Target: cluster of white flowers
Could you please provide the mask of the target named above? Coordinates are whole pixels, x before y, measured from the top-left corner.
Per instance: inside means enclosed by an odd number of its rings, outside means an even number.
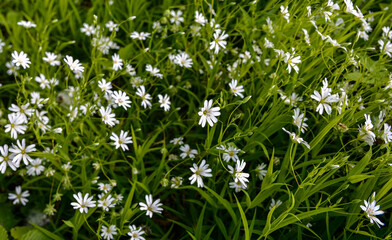
[[[121,21],[115,18],[100,24],[96,15],[93,24],[83,23],[80,32],[95,56],[84,56],[71,49],[41,47],[37,52],[8,45],[0,39],[0,52],[8,52],[7,72],[20,88],[16,98],[4,102],[4,142],[0,148],[0,172],[6,177],[17,173],[30,184],[18,183],[13,194],[8,192],[8,199],[14,204],[28,204],[35,177],[49,177],[58,185],[44,212],[48,215],[54,215],[61,197],[75,199],[69,204],[81,214],[101,214],[98,230],[102,238],[110,240],[121,234],[139,240],[150,234],[147,227],[134,225],[127,217],[140,211],[149,218],[164,213],[168,193],[157,190],[160,184],[174,192],[186,189],[209,190],[214,181],[218,184],[224,182],[231,193],[253,191],[257,181],[274,181],[282,152],[291,154],[318,155],[320,141],[313,140],[312,136],[320,136],[318,127],[324,126],[333,140],[340,138],[341,142],[355,135],[350,141],[361,150],[378,145],[389,150],[392,134],[390,123],[391,101],[383,95],[391,97],[392,77],[385,66],[379,68],[373,63],[378,55],[387,60],[392,56],[392,31],[390,25],[376,28],[381,37],[372,35],[371,16],[366,16],[349,0],[344,0],[344,4],[328,0],[315,9],[309,5],[300,16],[287,3],[278,4],[277,15],[261,19],[266,25],[254,27],[250,37],[239,37],[242,29],[232,29],[230,23],[208,3],[208,13],[197,4],[189,16],[185,9],[172,6],[152,26],[153,31],[148,32],[144,25],[125,27],[135,16]],[[383,214],[374,195],[360,206],[368,219],[379,227],[385,224],[376,217]],[[265,208],[271,211],[286,206],[285,198],[274,193]],[[19,21],[17,28],[30,34],[42,28],[30,21]],[[130,182],[133,186],[126,204],[130,212],[121,205],[124,192],[118,188],[116,180],[123,187]],[[328,71],[311,75],[315,55],[320,58]],[[348,23],[359,26],[353,30],[352,38],[340,35],[344,24]],[[284,30],[298,23],[293,39],[281,40],[287,37]],[[288,147],[303,145],[302,149],[287,150],[287,136],[282,132],[288,133],[291,142]],[[384,99],[370,99],[369,92],[379,91]],[[328,168],[337,170],[343,163],[329,163]],[[121,215],[121,224],[133,224],[125,227],[116,225],[116,218]],[[366,41],[367,48],[361,50],[354,47]],[[263,125],[263,121],[274,123],[270,129]],[[138,201],[129,206],[129,202],[134,196]],[[176,40],[168,45],[167,40],[175,36]],[[379,83],[373,84],[372,78],[379,77]],[[377,54],[368,57],[365,50]],[[257,0],[250,7],[257,7]],[[328,125],[339,118],[333,126]],[[298,182],[293,168],[294,179]]]

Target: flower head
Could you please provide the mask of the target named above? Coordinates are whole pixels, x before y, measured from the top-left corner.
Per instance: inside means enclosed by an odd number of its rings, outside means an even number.
[[[116,148],[117,150],[120,146],[121,147],[123,151],[129,150],[127,144],[132,143],[133,143],[132,138],[133,137],[128,137],[128,132],[123,132],[125,131],[121,130],[120,135],[121,136],[119,136],[113,132],[111,137],[110,138],[112,141],[113,139]]]
[[[213,171],[209,168],[209,164],[206,164],[206,161],[203,159],[199,166],[198,166],[194,163],[190,169],[194,174],[188,179],[191,181],[191,185],[192,184],[197,181],[197,185],[200,189],[200,187],[204,187],[204,185],[202,177],[212,177],[211,171]]]
[[[362,205],[360,206],[363,211],[365,211],[366,215],[370,220],[371,224],[375,222],[379,228],[385,225],[375,216],[384,214],[384,212],[380,210],[380,206],[378,205],[376,205],[375,196],[376,193],[374,191],[372,198],[369,198],[368,201],[364,200],[364,206]]]
[[[162,108],[164,108],[164,111],[169,111],[170,109],[171,101],[170,103],[170,98],[166,93],[165,96],[163,96],[159,94],[158,96],[161,109]]]
[[[7,166],[8,165],[14,172],[17,168],[17,167],[13,162],[12,160],[14,156],[14,154],[12,154],[8,151],[9,149],[7,144],[3,145],[5,146],[0,146],[0,150],[1,154],[0,159],[0,171],[3,175],[5,173]]]
[[[15,194],[13,193],[9,193],[8,195],[8,199],[10,200],[14,200],[13,202],[14,206],[15,204],[19,204],[26,205],[26,204],[28,201],[27,197],[31,196],[30,195],[28,191],[29,190],[27,190],[23,192],[22,193],[21,186],[16,186],[15,189]]]
[[[226,31],[221,32],[221,30],[217,29],[216,28],[214,35],[213,33],[214,39],[211,43],[210,41],[210,48],[211,50],[214,49],[214,53],[217,54],[219,53],[219,51],[221,48],[224,49],[226,48],[227,41],[224,40],[229,36],[229,35],[224,32]]]
[[[89,197],[89,193],[88,193],[83,196],[81,192],[80,192],[76,195],[77,194],[73,194],[73,196],[77,202],[72,202],[71,205],[72,205],[74,209],[79,209],[81,213],[86,212],[84,213],[88,213],[88,208],[95,207],[96,207],[96,201],[93,201],[93,196]]]
[[[71,70],[71,71],[76,72],[84,72],[84,67],[80,64],[78,59],[73,60],[73,57],[68,55],[64,58],[64,62],[68,64]]]
[[[9,151],[15,154],[15,155],[12,161],[15,165],[15,166],[19,167],[22,158],[25,165],[29,165],[33,160],[28,154],[28,153],[36,151],[35,144],[32,144],[26,147],[25,140],[26,139],[22,139],[22,141],[17,140],[17,145],[12,145],[12,148],[9,149]]]
[[[198,112],[198,114],[201,118],[200,117],[199,126],[200,124],[203,128],[205,125],[207,121],[212,128],[215,122],[216,124],[218,120],[216,117],[216,116],[220,116],[220,111],[219,113],[220,108],[218,107],[216,107],[212,108],[212,106],[213,100],[205,100],[204,105],[204,107],[202,107],[200,112]]]
[[[141,236],[145,233],[140,226],[138,229],[135,225],[131,225],[129,226],[130,232],[126,233],[132,238],[129,240],[145,240],[145,238]]]
[[[235,95],[233,96],[240,96],[242,98],[245,96],[241,93],[244,92],[243,86],[241,85],[237,86],[238,82],[237,80],[232,80],[229,84],[231,92]]]
[[[164,205],[161,202],[160,204],[160,199],[153,201],[152,195],[151,194],[145,196],[146,203],[140,202],[139,204],[141,212],[142,211],[147,211],[146,214],[148,216],[152,219],[153,213],[162,213],[162,209],[163,210],[160,206]]]
[[[101,234],[102,238],[106,240],[110,240],[114,238],[113,235],[117,235],[117,230],[115,225],[111,225],[108,227],[107,228],[104,224],[101,229]]]
[[[31,63],[28,57],[27,58],[27,54],[22,51],[19,53],[16,51],[14,51],[11,55],[13,59],[12,62],[16,67],[22,66],[24,69],[29,68],[29,64],[31,64]]]
[[[120,90],[118,91],[114,91],[112,95],[111,95],[113,98],[115,103],[119,105],[117,106],[122,106],[126,111],[127,109],[127,107],[131,107],[129,98],[126,93]]]
[[[146,93],[145,87],[143,85],[137,88],[136,96],[137,95],[142,98],[142,100],[141,105],[145,108],[149,107],[150,109],[152,105],[150,101],[152,98],[150,94]]]
[[[25,121],[25,119],[22,114],[17,113],[13,113],[8,115],[8,118],[10,122],[9,124],[5,125],[5,132],[10,132],[12,138],[17,139],[18,132],[19,133],[24,135],[27,128],[27,126],[26,125],[22,125],[27,121],[27,117]]]

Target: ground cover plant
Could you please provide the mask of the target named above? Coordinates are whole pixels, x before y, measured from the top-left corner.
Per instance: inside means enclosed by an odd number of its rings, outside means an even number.
[[[392,78],[390,61],[392,52],[392,5],[387,1],[289,1],[212,1],[208,0],[180,1],[175,0],[147,1],[62,0],[20,1],[5,0],[0,2],[0,98],[0,142],[0,239],[240,239],[390,239],[392,230],[390,210],[392,206],[391,108]]]

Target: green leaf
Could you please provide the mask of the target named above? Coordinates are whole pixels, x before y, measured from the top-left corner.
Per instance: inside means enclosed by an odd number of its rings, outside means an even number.
[[[3,240],[8,240],[8,235],[6,230],[1,224],[0,227],[0,239]]]
[[[63,240],[63,238],[43,228],[39,226],[32,223],[29,224],[33,225],[33,227],[37,229],[44,234],[54,240]]]
[[[379,191],[376,196],[377,201],[378,200],[381,199],[384,195],[388,193],[392,187],[392,177]]]
[[[25,234],[19,239],[22,240],[51,240],[47,236],[38,230],[37,229],[33,229]]]
[[[25,226],[21,226],[23,227],[17,226],[19,227],[15,227],[11,229],[11,236],[15,239],[21,239],[23,235],[32,230],[34,229],[31,227]]]
[[[372,178],[376,176],[372,175],[360,174],[362,175],[359,175],[349,176],[348,179],[351,183],[356,183],[364,180],[368,178]]]
[[[371,160],[372,153],[372,149],[370,149],[366,154],[359,162],[347,175],[349,177],[360,174],[365,168],[369,162],[370,158]]]
[[[70,227],[71,228],[75,228],[75,227],[72,222],[67,220],[63,220],[64,224]]]
[[[236,196],[236,195],[233,196],[235,197],[237,204],[238,208],[240,212],[241,217],[243,226],[244,226],[245,238],[245,240],[249,240],[250,238],[249,231],[249,227],[246,216]]]
[[[196,228],[195,233],[196,240],[197,239],[201,239],[202,237],[202,232],[204,216],[205,211],[206,207],[206,204],[204,204],[203,208],[199,216],[199,217]]]
[[[224,239],[228,239],[228,236],[226,228],[227,227],[219,217],[215,215],[214,218],[215,222],[222,233],[224,238]]]

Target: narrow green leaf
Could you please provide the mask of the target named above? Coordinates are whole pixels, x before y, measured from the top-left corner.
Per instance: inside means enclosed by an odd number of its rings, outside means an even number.
[[[48,237],[49,237],[54,240],[63,240],[63,238],[43,228],[35,224],[31,223],[30,223],[33,227],[37,229]]]
[[[238,208],[240,212],[241,217],[243,226],[244,226],[245,238],[245,240],[249,240],[250,238],[249,232],[249,228],[245,213],[244,212],[236,196],[236,195],[233,196],[235,197],[237,204]]]
[[[206,207],[206,204],[204,204],[203,208],[199,216],[199,217],[196,228],[195,233],[196,240],[197,239],[201,239],[202,235],[202,231],[203,225],[204,215]]]

